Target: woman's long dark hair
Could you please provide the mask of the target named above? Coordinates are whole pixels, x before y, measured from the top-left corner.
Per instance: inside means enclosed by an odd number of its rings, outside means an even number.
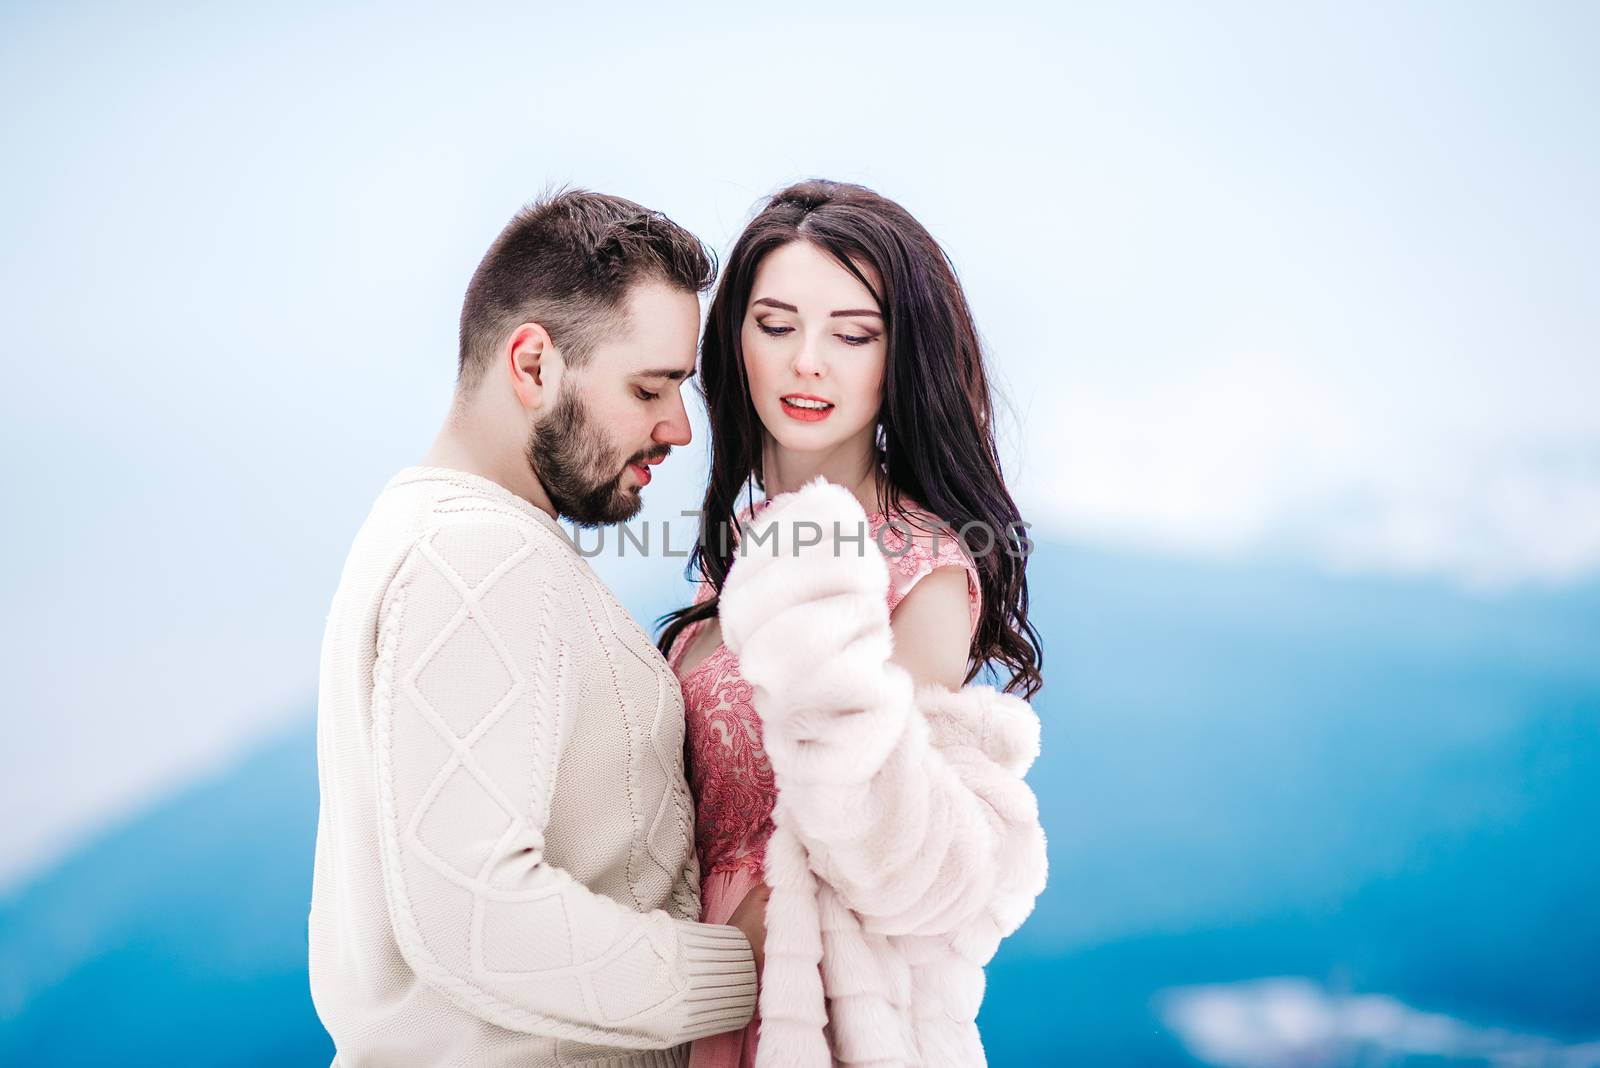
[[[1029,599],[1025,568],[1030,541],[1002,475],[995,442],[989,382],[976,329],[953,265],[939,243],[900,205],[862,186],[810,179],[776,193],[746,228],[733,248],[710,307],[701,353],[700,380],[709,415],[712,461],[696,545],[686,570],[708,578],[716,595],[663,616],[658,646],[665,656],[687,625],[716,615],[720,594],[737,550],[733,538],[738,497],[752,479],[765,491],[762,464],[763,427],[751,400],[741,346],[741,330],[758,266],[769,252],[795,241],[808,241],[828,253],[873,292],[883,317],[888,348],[875,449],[887,479],[886,512],[911,527],[901,501],[907,496],[962,535],[981,575],[982,611],[969,653],[968,683],[991,663],[1011,673],[1003,689],[1031,698],[1042,685],[1042,643],[1028,616]],[[856,264],[871,264],[883,284],[879,293]],[[979,547],[965,534],[970,526],[993,544]]]

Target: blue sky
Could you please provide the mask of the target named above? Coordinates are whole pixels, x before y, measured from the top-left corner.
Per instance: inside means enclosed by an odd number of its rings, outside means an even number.
[[[1600,570],[1600,362],[1593,296],[1600,278],[1593,5],[1305,4],[1272,14],[1258,5],[858,6],[845,15],[721,8],[538,12],[525,5],[213,9],[10,5],[0,12],[0,131],[9,161],[0,172],[0,307],[8,388],[0,392],[0,466],[12,498],[1,544],[12,563],[1,619],[15,695],[2,776],[7,810],[38,814],[0,829],[0,886],[22,877],[96,827],[308,711],[324,612],[349,538],[387,474],[421,455],[449,399],[458,300],[478,256],[509,214],[548,183],[568,181],[624,194],[667,212],[724,250],[761,195],[813,174],[861,181],[903,201],[947,245],[964,277],[1006,398],[1005,459],[1024,513],[1048,536],[1170,553],[1285,558],[1317,568],[1414,575],[1483,592],[1569,583]],[[652,484],[652,512],[665,515],[698,498],[703,433]]]

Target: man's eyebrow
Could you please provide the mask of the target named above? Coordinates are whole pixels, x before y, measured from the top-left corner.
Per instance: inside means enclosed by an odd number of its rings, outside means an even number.
[[[666,379],[677,381],[685,381],[693,377],[698,372],[694,370],[685,371],[681,369],[653,369],[637,372],[636,377]]]

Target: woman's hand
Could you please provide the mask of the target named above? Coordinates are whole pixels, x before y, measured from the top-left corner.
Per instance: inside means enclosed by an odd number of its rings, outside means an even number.
[[[910,676],[891,661],[893,638],[887,605],[888,567],[874,540],[862,506],[849,491],[818,476],[797,491],[774,498],[746,535],[721,595],[719,611],[724,642],[738,656],[740,673],[752,688],[752,702],[763,726],[763,741],[781,792],[815,780],[835,784],[866,781],[897,741],[910,710]]]
[[[796,708],[829,706],[837,680],[881,668],[893,649],[887,609],[888,570],[861,505],[847,489],[818,478],[797,491],[774,498],[746,535],[721,595],[719,611],[723,640],[740,659],[745,679],[760,691],[783,694],[785,704]]]
[[[770,890],[764,883],[758,883],[747,892],[728,921],[745,935],[752,949],[758,981],[762,971],[764,960],[764,945],[766,934],[765,916]]]
[[[869,605],[885,602],[889,573],[860,504],[850,492],[819,477],[800,489],[774,498],[744,534],[721,596],[719,613],[724,641],[736,655],[750,638],[780,616],[790,615],[798,625],[800,614],[790,612],[820,601],[862,599]],[[826,639],[832,635],[803,633],[797,627],[792,639],[805,648],[813,637]]]

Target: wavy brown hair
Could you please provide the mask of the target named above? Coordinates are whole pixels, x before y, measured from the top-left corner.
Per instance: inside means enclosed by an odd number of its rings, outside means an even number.
[[[981,616],[970,647],[967,683],[989,665],[1010,676],[1002,688],[1030,699],[1042,685],[1042,641],[1028,618],[1027,529],[1004,482],[995,442],[990,385],[976,328],[952,262],[934,238],[901,205],[859,185],[808,179],[780,191],[766,203],[736,241],[712,301],[701,349],[700,387],[709,413],[712,466],[700,515],[701,530],[686,571],[709,580],[715,596],[662,616],[658,647],[665,656],[688,625],[714,615],[736,551],[733,535],[739,495],[752,481],[765,492],[761,456],[763,428],[750,396],[740,337],[757,268],[767,254],[794,241],[808,241],[832,257],[872,291],[884,320],[887,343],[885,378],[875,444],[888,498],[882,510],[903,524],[915,526],[902,501],[909,498],[955,530],[977,563],[982,595]],[[870,264],[882,281],[880,292],[857,264]],[[971,530],[984,530],[991,544],[977,548]]]

